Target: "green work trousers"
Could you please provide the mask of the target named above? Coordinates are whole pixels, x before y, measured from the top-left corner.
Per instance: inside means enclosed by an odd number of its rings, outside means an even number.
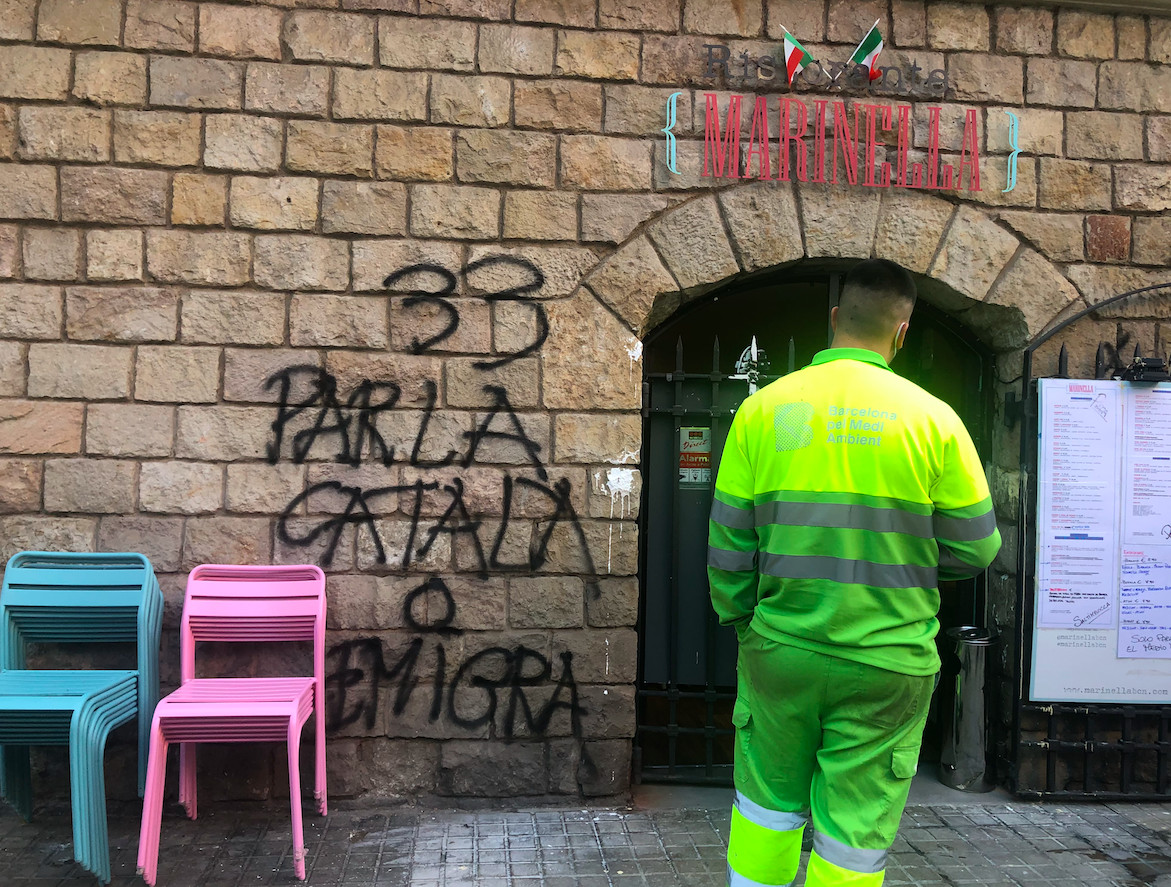
[[[736,798],[728,850],[729,883],[734,887],[793,884],[797,873],[804,825],[812,818],[815,834],[805,887],[878,887],[883,881],[887,848],[893,843],[915,770],[935,676],[912,676],[775,642],[749,630],[740,641],[738,694],[733,716],[736,728],[735,769]]]

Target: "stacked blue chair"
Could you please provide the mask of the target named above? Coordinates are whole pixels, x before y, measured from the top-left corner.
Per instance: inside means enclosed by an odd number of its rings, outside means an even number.
[[[144,794],[151,718],[159,697],[158,657],[163,605],[161,590],[148,560],[139,554],[21,552],[8,561],[0,594],[0,792],[26,820],[32,816],[30,745],[69,745],[74,858],[104,883],[110,882],[110,871],[103,758],[107,739],[112,729],[138,718],[138,794]],[[133,670],[44,670],[25,667],[28,643],[123,642],[136,644],[137,668]]]

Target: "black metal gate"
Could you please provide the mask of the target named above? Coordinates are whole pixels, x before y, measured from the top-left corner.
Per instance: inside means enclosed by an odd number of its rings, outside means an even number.
[[[1036,357],[1045,346],[1055,364],[1046,377],[1107,379],[1120,376],[1143,355],[1137,343],[1129,354],[1132,341],[1126,324],[1118,323],[1113,342],[1100,340],[1093,346],[1081,335],[1082,347],[1094,348],[1093,369],[1087,354],[1073,354],[1064,342],[1053,356],[1062,334],[1071,335],[1074,325],[1112,306],[1144,295],[1164,299],[1171,294],[1171,282],[1126,292],[1089,307],[1042,334],[1025,349],[1020,395],[1009,399],[1008,422],[1021,421],[1020,504],[1018,527],[1016,649],[1013,659],[1014,743],[1010,783],[1016,793],[1029,798],[1165,800],[1171,795],[1171,705],[1038,703],[1030,701],[1028,692],[1035,609],[1038,411]],[[1141,309],[1125,312],[1136,320],[1144,316]],[[1070,360],[1084,366],[1070,374]],[[1161,353],[1160,361],[1165,367],[1169,356]],[[1160,310],[1152,307],[1150,314],[1158,318]]]
[[[644,492],[642,508],[642,591],[635,775],[644,781],[731,784],[734,732],[730,719],[736,691],[734,631],[720,626],[710,604],[706,572],[707,526],[713,484],[680,479],[681,435],[710,440],[710,468],[712,481],[733,413],[749,392],[750,374],[760,386],[805,365],[830,342],[829,309],[837,303],[842,271],[833,267],[810,267],[751,282],[700,303],[649,339],[644,350]],[[947,315],[920,302],[905,347],[894,363],[896,370],[952,404],[968,424],[979,449],[985,453],[990,427],[988,357]],[[982,578],[954,585],[941,619],[945,625],[983,623],[985,584]],[[749,353],[754,338],[759,351],[755,366]]]

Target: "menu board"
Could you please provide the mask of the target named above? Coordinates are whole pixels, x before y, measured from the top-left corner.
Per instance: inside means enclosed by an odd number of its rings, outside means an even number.
[[[1171,700],[1171,383],[1156,385],[1115,381],[1047,379],[1039,381],[1040,406],[1036,592],[1030,698],[1037,701],[1166,703]]]

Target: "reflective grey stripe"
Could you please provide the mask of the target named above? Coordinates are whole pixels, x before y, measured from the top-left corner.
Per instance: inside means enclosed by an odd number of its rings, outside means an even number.
[[[924,538],[933,538],[934,528],[931,516],[890,508],[882,508],[856,504],[828,503],[808,503],[772,501],[758,504],[755,510],[756,526],[772,524],[860,529],[882,532],[897,532]]]
[[[755,552],[738,552],[715,548],[708,546],[708,566],[720,569],[741,572],[754,572],[756,568]]]
[[[766,885],[761,882],[756,881],[734,871],[729,864],[727,871],[727,879],[728,887],[794,887],[796,880],[790,881],[783,885]]]
[[[813,838],[813,851],[824,860],[849,871],[870,874],[881,872],[886,867],[887,849],[877,850],[854,848],[816,831]]]
[[[717,523],[732,529],[752,529],[754,525],[754,518],[752,509],[741,509],[718,500],[713,500],[711,509],[710,518]]]
[[[933,567],[899,564],[884,564],[858,560],[819,556],[792,556],[761,553],[760,573],[773,577],[795,579],[824,579],[840,583],[849,583],[889,588],[909,588],[913,587],[932,588],[937,585],[937,570]]]
[[[735,797],[734,806],[744,818],[757,825],[776,831],[791,831],[802,827],[808,822],[808,812],[798,813],[775,810],[761,806],[737,791]]]
[[[990,508],[987,512],[979,516],[968,518],[955,518],[943,516],[936,514],[934,520],[934,535],[940,538],[955,541],[975,541],[983,539],[991,535],[997,528],[994,511]]]

